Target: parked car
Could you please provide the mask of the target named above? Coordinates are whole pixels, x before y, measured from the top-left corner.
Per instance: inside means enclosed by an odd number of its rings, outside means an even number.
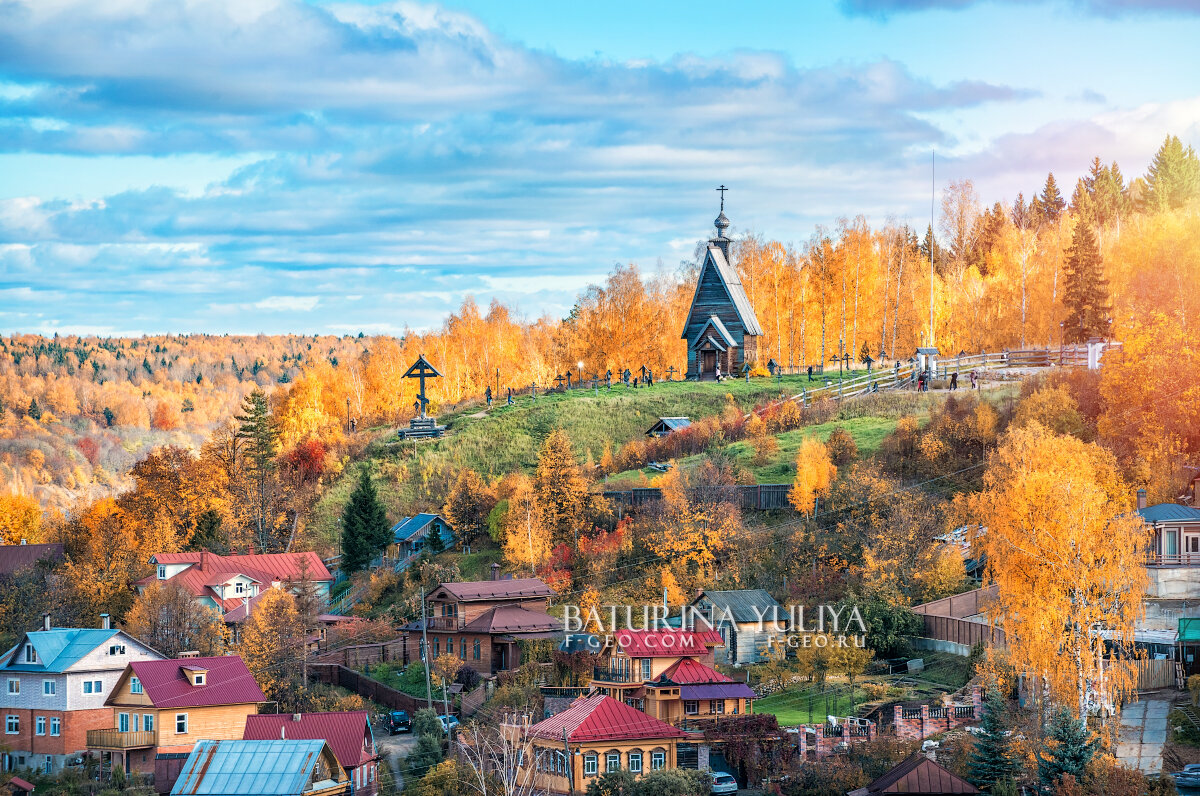
[[[406,711],[401,710],[399,711],[393,711],[389,714],[387,722],[387,728],[390,735],[412,731],[411,720]]]
[[[735,794],[738,790],[738,784],[735,778],[730,774],[723,772],[711,772],[712,785],[711,790],[711,794]]]
[[[444,733],[449,731],[449,730],[459,726],[460,723],[458,718],[452,715],[451,716],[441,715],[438,718],[442,725]]]
[[[1186,788],[1200,788],[1200,764],[1186,764],[1181,771],[1170,774],[1174,778],[1176,786]]]

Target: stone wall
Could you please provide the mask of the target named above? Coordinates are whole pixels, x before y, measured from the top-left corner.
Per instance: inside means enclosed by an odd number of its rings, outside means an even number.
[[[979,686],[970,686],[969,701],[942,706],[921,705],[915,708],[907,708],[900,705],[893,706],[893,732],[898,737],[917,740],[922,740],[931,736],[963,725],[976,723],[982,714],[982,694]]]

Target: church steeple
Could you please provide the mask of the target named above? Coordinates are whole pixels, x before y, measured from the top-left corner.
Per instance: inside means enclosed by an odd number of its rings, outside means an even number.
[[[726,235],[727,231],[730,226],[730,222],[723,212],[724,198],[724,193],[729,189],[722,185],[716,189],[721,194],[720,207],[720,212],[718,216],[714,221],[714,225],[716,230],[716,237],[708,242],[717,246],[722,252],[726,261],[729,262],[730,255],[729,250],[731,239]]]

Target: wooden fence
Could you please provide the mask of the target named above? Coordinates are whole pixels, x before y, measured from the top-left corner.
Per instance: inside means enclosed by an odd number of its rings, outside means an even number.
[[[393,710],[405,710],[412,714],[422,706],[417,699],[358,672],[338,664],[311,664],[309,668],[312,676],[322,683],[342,687]]]
[[[985,623],[945,616],[922,615],[923,624],[922,637],[959,644],[969,648],[980,643],[990,646],[1004,647],[1006,643],[1004,631]]]
[[[1161,660],[1140,659],[1136,660],[1137,668],[1137,688],[1141,691],[1165,688],[1173,688],[1177,686],[1176,662],[1172,660]]]
[[[982,589],[977,589],[915,606],[911,609],[916,613],[931,616],[962,618],[973,616],[984,612],[989,599],[993,598],[999,589],[993,585]]]
[[[787,497],[793,485],[789,483],[779,484],[739,485],[706,487],[707,490],[739,504],[743,510],[751,510],[762,511],[792,508]],[[662,498],[662,489],[650,487],[620,491],[616,490],[602,492],[605,498],[622,507],[629,509],[635,509]]]
[[[399,661],[407,663],[404,659],[404,642],[403,637],[386,642],[356,645],[344,647],[331,651],[318,653],[316,660],[323,664],[338,664],[353,669],[389,661]]]

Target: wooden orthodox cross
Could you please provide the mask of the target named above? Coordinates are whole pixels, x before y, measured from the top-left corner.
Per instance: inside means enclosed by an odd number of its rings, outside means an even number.
[[[403,374],[403,378],[419,378],[419,393],[417,399],[419,406],[419,414],[423,419],[426,415],[426,410],[428,402],[426,395],[425,382],[426,378],[433,378],[442,376],[427,360],[422,353],[416,362]]]
[[[673,381],[673,376],[678,370],[672,366],[667,369],[668,381]]]

